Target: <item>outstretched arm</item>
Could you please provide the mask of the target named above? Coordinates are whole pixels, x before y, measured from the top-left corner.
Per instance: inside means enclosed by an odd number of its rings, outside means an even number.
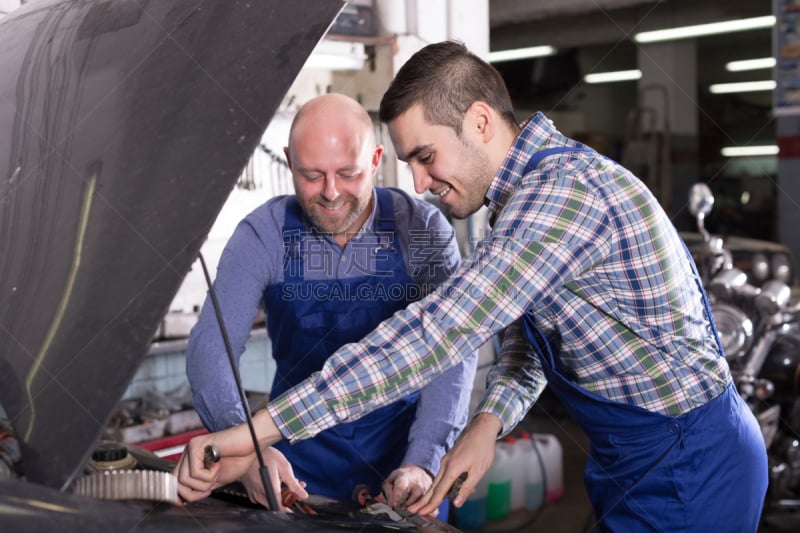
[[[249,430],[245,423],[226,430],[199,436],[191,439],[172,473],[178,478],[180,496],[186,501],[195,501],[206,497],[215,489],[237,480],[246,474],[257,462]],[[281,434],[265,409],[254,414],[253,421],[259,446],[264,450],[281,439]],[[220,453],[221,458],[219,462],[208,465],[204,464],[206,446],[215,445]]]

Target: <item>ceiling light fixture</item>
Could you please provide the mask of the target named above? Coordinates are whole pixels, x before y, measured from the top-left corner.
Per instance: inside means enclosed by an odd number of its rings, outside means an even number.
[[[723,147],[721,150],[721,155],[725,157],[741,157],[764,156],[773,156],[779,154],[779,147],[776,145],[763,145],[759,146],[737,146]]]
[[[588,74],[584,76],[584,81],[589,84],[609,83],[614,82],[637,80],[641,78],[642,74],[641,70],[637,69],[630,70],[625,70],[594,73]]]
[[[673,40],[741,31],[774,27],[777,18],[773,15],[765,16],[696,25],[672,28],[638,33],[634,37],[635,42],[646,43]]]
[[[754,70],[773,68],[776,64],[776,59],[773,57],[767,57],[755,59],[733,61],[726,63],[726,70],[732,72],[736,72]]]
[[[520,59],[524,59],[550,56],[555,54],[557,50],[553,46],[544,45],[538,46],[489,52],[489,63],[495,63]]]
[[[763,81],[744,82],[734,83],[726,83],[714,84],[709,87],[710,92],[713,94],[723,94],[749,92],[766,91],[771,91],[775,89],[777,83],[773,80],[765,80]]]

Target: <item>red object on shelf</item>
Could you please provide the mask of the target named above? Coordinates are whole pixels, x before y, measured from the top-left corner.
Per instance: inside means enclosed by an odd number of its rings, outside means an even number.
[[[191,438],[208,433],[205,428],[201,428],[182,433],[163,437],[158,439],[136,443],[133,445],[151,451],[155,453],[164,459],[177,462],[181,455],[184,446]],[[158,452],[181,447],[172,453],[164,455]]]

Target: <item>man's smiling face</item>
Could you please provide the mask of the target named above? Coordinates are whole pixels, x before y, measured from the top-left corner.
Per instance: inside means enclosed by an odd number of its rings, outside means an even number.
[[[479,209],[483,204],[485,194],[494,175],[479,137],[472,134],[472,129],[465,127],[459,137],[451,127],[430,124],[425,119],[421,105],[416,104],[387,124],[398,158],[408,163],[412,173],[416,192],[421,194],[428,191],[438,196],[441,204],[447,207],[454,218],[465,218]]]

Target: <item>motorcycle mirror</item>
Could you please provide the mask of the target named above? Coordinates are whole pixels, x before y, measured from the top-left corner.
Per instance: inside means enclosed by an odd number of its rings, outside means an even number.
[[[696,217],[703,218],[712,210],[714,202],[714,196],[707,184],[703,183],[696,183],[691,188],[689,194],[689,203],[688,207],[691,214]]]
[[[704,218],[712,209],[714,202],[714,197],[710,189],[706,184],[701,182],[693,185],[690,190],[689,195],[689,211],[695,217],[697,221],[698,230],[702,235],[705,242],[709,242],[710,236],[704,226]]]

